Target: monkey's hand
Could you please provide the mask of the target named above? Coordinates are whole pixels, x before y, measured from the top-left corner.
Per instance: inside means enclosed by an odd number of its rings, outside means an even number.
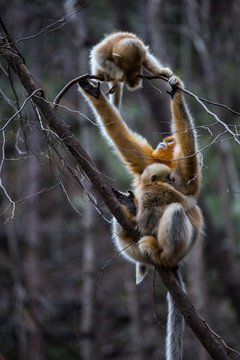
[[[113,188],[112,189],[118,199],[118,201],[128,209],[131,214],[131,215],[136,216],[137,208],[136,202],[136,198],[134,194],[131,190],[128,191],[128,195],[118,191]]]
[[[169,78],[173,77],[173,73],[171,69],[167,67],[163,68],[162,69],[159,73],[159,75],[163,76],[169,79]]]
[[[82,78],[84,79],[79,80],[78,84],[85,92],[97,99],[99,99],[100,93],[100,83],[98,82],[96,86],[87,79],[86,78]]]
[[[180,90],[179,87],[184,87],[183,83],[180,79],[179,77],[173,75],[173,76],[170,77],[168,81],[170,86],[172,87],[171,91],[167,91],[168,95],[169,93],[172,99],[173,99],[177,91]]]

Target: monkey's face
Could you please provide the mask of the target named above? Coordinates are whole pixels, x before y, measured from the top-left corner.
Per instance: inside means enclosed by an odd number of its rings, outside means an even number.
[[[176,144],[176,142],[173,136],[172,136],[165,138],[163,141],[158,144],[157,148],[153,151],[152,156],[154,159],[165,160],[171,160],[173,159],[174,151]]]
[[[171,184],[174,180],[171,176],[171,169],[167,166],[163,164],[158,163],[154,163],[150,165],[144,170],[144,171],[141,176],[141,183],[146,186],[155,185],[160,185],[167,182],[167,183]]]
[[[126,81],[129,87],[131,88],[135,88],[139,85],[141,80],[137,77],[137,76],[141,74],[141,66],[137,66],[133,67],[129,67],[124,73],[126,77]]]
[[[138,73],[137,73],[132,76],[132,74],[127,73],[127,75],[125,75],[125,82],[127,86],[130,90],[133,90],[141,86],[141,79],[136,76],[140,74]]]

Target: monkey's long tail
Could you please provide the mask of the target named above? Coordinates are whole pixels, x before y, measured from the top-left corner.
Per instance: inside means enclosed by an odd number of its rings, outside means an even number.
[[[167,325],[166,348],[166,360],[182,360],[183,344],[184,319],[179,310],[177,306],[169,293],[167,294],[168,312]],[[175,275],[184,291],[186,293],[185,286],[183,281],[179,270],[175,270]]]

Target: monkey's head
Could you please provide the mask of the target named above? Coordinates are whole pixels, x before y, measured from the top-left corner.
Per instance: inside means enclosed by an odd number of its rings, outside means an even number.
[[[168,138],[163,139],[163,141],[158,144],[157,148],[153,151],[152,156],[154,159],[159,160],[169,160],[168,166],[171,168],[172,166],[173,168],[173,162],[170,161],[173,159],[175,147],[176,147],[176,142],[174,137],[172,136],[166,137]]]
[[[137,39],[128,38],[124,38],[115,44],[112,55],[115,63],[118,67],[122,69],[126,78],[125,82],[130,89],[134,89],[140,85],[141,81],[137,76],[141,74],[142,64],[146,56],[146,52],[147,50],[141,40]]]
[[[159,183],[167,183],[172,184],[173,180],[175,179],[171,177],[171,169],[166,165],[159,163],[154,163],[146,167],[141,176],[141,183],[146,186],[157,184],[155,185],[159,185]]]

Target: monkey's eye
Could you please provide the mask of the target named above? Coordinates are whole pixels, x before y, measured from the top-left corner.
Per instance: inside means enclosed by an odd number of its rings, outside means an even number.
[[[168,139],[170,140],[166,140],[165,143],[170,144],[174,143],[176,141],[173,139]]]
[[[157,180],[157,175],[153,175],[151,179],[153,181],[151,182],[156,182]]]

